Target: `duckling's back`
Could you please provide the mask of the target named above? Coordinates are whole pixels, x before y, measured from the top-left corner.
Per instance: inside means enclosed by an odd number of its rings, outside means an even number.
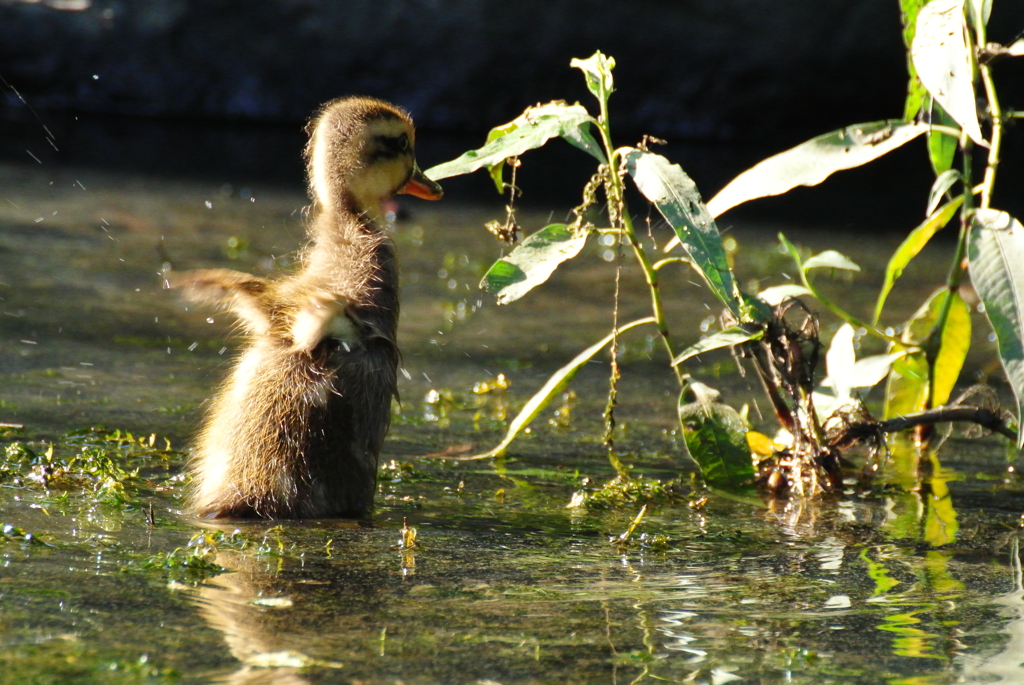
[[[399,356],[395,340],[398,312],[397,281],[390,244],[381,242],[376,251],[377,273],[364,301],[336,315],[343,322],[331,324],[339,333],[323,337],[311,350],[296,349],[292,339],[273,330],[254,338],[213,400],[194,451],[194,484],[191,507],[197,515],[218,518],[304,518],[361,516],[370,510],[375,490],[378,456],[389,426],[391,402],[397,391],[396,373]],[[278,311],[274,316],[286,320],[287,311]]]

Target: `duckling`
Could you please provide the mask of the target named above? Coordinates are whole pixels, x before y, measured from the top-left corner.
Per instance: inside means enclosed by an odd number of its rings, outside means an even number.
[[[372,98],[350,97],[326,103],[307,128],[310,137],[305,152],[312,205],[308,244],[300,254],[300,267],[295,274],[274,281],[224,269],[199,270],[173,276],[167,280],[194,301],[218,305],[234,313],[247,339],[245,348],[211,402],[193,448],[190,512],[204,518],[312,518],[364,516],[371,509],[376,487],[378,457],[389,426],[392,397],[397,397],[398,272],[393,244],[382,231],[381,203],[402,192],[433,201],[442,197],[442,189],[419,170],[414,157],[415,134],[411,117],[396,106]]]

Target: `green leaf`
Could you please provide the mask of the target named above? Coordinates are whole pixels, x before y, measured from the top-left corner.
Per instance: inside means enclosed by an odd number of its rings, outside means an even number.
[[[769,305],[776,306],[787,300],[814,295],[808,289],[801,285],[790,284],[786,284],[767,288],[759,293],[757,297]]]
[[[929,0],[900,0],[901,10],[901,20],[903,27],[903,36],[904,44],[908,49],[907,58],[908,84],[907,95],[903,119],[910,122],[922,107],[927,97],[927,91],[921,83],[909,54],[909,49],[912,44],[916,28],[917,16],[921,7]]]
[[[930,161],[936,174],[940,174],[951,169],[959,143],[959,138],[935,131],[930,131],[927,137],[927,143]],[[930,118],[932,123],[959,129],[957,122],[937,103],[928,95],[927,102],[931,112]]]
[[[584,73],[588,88],[598,99],[603,101],[614,90],[612,72],[615,66],[615,61],[613,57],[603,55],[600,51],[596,51],[591,57],[585,59],[573,58],[570,62],[571,67],[580,69]]]
[[[686,349],[671,362],[673,366],[677,365],[690,358],[709,351],[725,347],[729,347],[753,340],[757,340],[763,337],[764,331],[759,327],[749,326],[750,330],[741,326],[735,326],[713,334]]]
[[[568,105],[563,102],[556,101],[529,108],[513,121],[492,129],[484,146],[477,150],[469,151],[456,159],[433,167],[425,172],[427,177],[434,180],[470,173],[479,169],[501,164],[507,159],[544,145],[550,138],[569,135],[581,126],[597,123],[580,104]],[[590,134],[580,134],[575,141],[585,140]],[[603,160],[603,154],[598,158]]]
[[[850,126],[817,137],[765,160],[737,176],[707,204],[708,211],[716,217],[733,207],[753,199],[782,194],[798,186],[815,186],[835,172],[860,166],[880,157],[922,134],[928,129],[926,125],[899,121],[881,121]]]
[[[692,264],[705,280],[715,295],[736,315],[740,316],[741,306],[738,293],[717,226],[702,201],[695,184],[679,165],[671,164],[664,156],[631,148],[623,148],[625,167],[644,196],[655,205],[674,231],[688,255]]]
[[[696,402],[684,403],[685,392],[680,396],[678,412],[684,438],[689,454],[698,465],[707,484],[712,487],[727,490],[749,490],[753,482],[754,472],[751,454],[746,438],[747,426],[737,411],[719,400],[718,392],[700,383],[692,382],[689,387],[696,396]]]
[[[968,254],[971,279],[985,307],[985,313],[997,337],[1000,358],[1017,401],[1019,420],[1024,393],[1024,303],[1024,226],[1006,212],[984,208],[974,214],[969,237]],[[1018,448],[1024,447],[1024,431],[1019,431]]]
[[[480,287],[496,295],[497,304],[507,304],[518,299],[537,286],[545,282],[560,264],[578,255],[584,246],[589,235],[588,231],[573,231],[567,224],[551,224],[524,239],[511,253],[497,261],[483,277]]]
[[[906,121],[912,121],[918,113],[925,105],[929,98],[927,90],[922,83],[914,70],[908,82],[903,118]]]
[[[874,316],[874,324],[879,321],[886,300],[897,278],[901,276],[904,269],[920,252],[936,232],[946,226],[963,201],[961,196],[944,205],[932,214],[921,224],[913,230],[893,254],[886,269],[885,280],[876,304]]]
[[[911,48],[911,57],[920,79],[932,97],[963,129],[971,139],[982,145],[984,141],[978,120],[974,86],[975,68],[964,8],[964,0],[932,0],[920,10],[917,18],[915,34]]]
[[[584,123],[577,127],[569,130],[562,134],[562,138],[574,146],[590,154],[602,163],[606,163],[607,159],[603,149],[590,132],[590,123]]]
[[[894,362],[886,387],[883,414],[884,418],[894,418],[923,410],[927,404],[928,392],[928,376],[927,363],[923,353],[905,355]],[[889,349],[893,351],[906,350],[901,345],[891,345]]]
[[[987,26],[991,12],[992,0],[968,0],[967,5],[972,24],[976,27],[981,28]]]
[[[805,272],[813,268],[835,268],[853,271],[860,271],[860,267],[846,256],[834,250],[827,250],[809,258],[803,262],[803,269]]]
[[[755,296],[750,295],[741,291],[740,294],[742,299],[740,320],[744,322],[759,324],[765,324],[769,322],[774,315],[772,308],[762,300]]]
[[[953,297],[934,368],[933,406],[940,406],[946,402],[951,394],[960,373],[970,345],[971,331],[970,308],[956,292]],[[895,361],[887,384],[884,416],[890,418],[928,409],[929,382],[927,363],[923,352],[916,352]],[[924,344],[938,317],[949,291],[945,288],[939,288],[915,314],[906,325],[902,338],[906,345],[891,345],[889,352],[894,354]]]
[[[487,452],[470,458],[475,459],[491,458],[502,454],[520,432],[549,404],[552,399],[562,391],[578,370],[602,349],[611,342],[615,334],[610,334],[586,349],[553,374],[537,393],[529,400],[520,412],[512,421],[504,438],[495,448]],[[633,321],[620,327],[617,333],[621,334],[640,325],[657,322],[653,316]]]
[[[947,192],[957,181],[962,179],[962,175],[957,170],[951,169],[939,173],[930,190],[928,202],[926,210],[926,216],[931,216]]]

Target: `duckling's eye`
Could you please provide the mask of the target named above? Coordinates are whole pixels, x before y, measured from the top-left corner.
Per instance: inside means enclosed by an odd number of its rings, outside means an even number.
[[[408,136],[405,132],[397,136],[389,136],[381,135],[375,136],[378,146],[380,156],[385,157],[393,157],[408,153],[410,149],[410,144]]]

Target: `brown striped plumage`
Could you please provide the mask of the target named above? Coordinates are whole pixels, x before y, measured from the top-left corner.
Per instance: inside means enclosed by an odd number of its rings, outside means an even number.
[[[192,300],[220,305],[235,313],[248,339],[238,361],[211,402],[194,448],[189,510],[196,515],[217,518],[301,518],[361,516],[370,510],[375,492],[378,455],[390,422],[390,404],[396,393],[398,293],[398,276],[393,246],[380,229],[380,203],[400,191],[437,200],[442,191],[417,169],[414,156],[414,131],[409,115],[388,103],[368,98],[345,98],[327,104],[309,126],[310,140],[306,151],[313,208],[309,226],[310,242],[302,253],[301,268],[293,275],[273,281],[222,269],[194,271],[168,278]]]

